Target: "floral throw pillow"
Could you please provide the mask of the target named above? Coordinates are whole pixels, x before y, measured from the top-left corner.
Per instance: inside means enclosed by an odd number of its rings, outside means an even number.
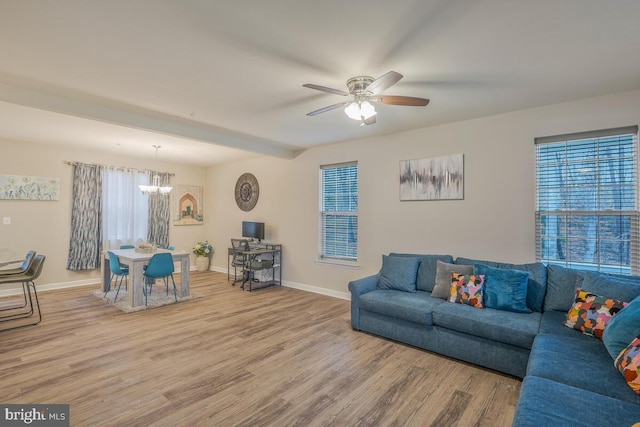
[[[618,300],[599,296],[582,290],[581,288],[577,288],[576,291],[575,301],[568,313],[565,325],[569,327],[580,331],[587,335],[595,336],[601,340],[606,325],[612,317],[629,304]]]
[[[455,273],[452,273],[452,282],[450,290],[449,302],[464,304],[470,305],[477,308],[483,308],[483,297],[484,275],[467,275]]]
[[[640,335],[632,341],[630,345],[623,349],[615,360],[614,365],[622,374],[628,384],[636,394],[640,395]]]

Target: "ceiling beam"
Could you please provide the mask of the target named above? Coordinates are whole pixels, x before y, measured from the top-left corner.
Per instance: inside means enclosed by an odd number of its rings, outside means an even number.
[[[100,98],[84,99],[78,96],[60,95],[47,91],[28,88],[0,81],[0,101],[96,121],[182,138],[238,149],[280,158],[290,159],[295,157],[295,151],[273,141],[232,131],[200,122],[141,108],[126,104],[121,104]]]

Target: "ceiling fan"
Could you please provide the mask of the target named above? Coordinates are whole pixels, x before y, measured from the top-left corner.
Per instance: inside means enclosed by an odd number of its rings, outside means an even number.
[[[337,89],[311,84],[304,84],[303,86],[308,88],[342,96],[351,96],[350,100],[338,103],[307,113],[307,116],[312,116],[346,106],[345,112],[350,118],[361,121],[360,126],[374,124],[376,121],[376,112],[374,107],[371,103],[376,103],[392,105],[411,106],[425,106],[429,103],[429,99],[404,96],[379,95],[385,90],[398,82],[404,76],[394,71],[390,71],[377,79],[367,76],[357,76],[347,80],[347,84],[348,92]]]

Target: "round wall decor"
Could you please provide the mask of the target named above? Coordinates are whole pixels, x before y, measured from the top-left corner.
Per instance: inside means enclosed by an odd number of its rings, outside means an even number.
[[[259,195],[259,186],[256,177],[250,173],[244,173],[237,180],[235,188],[235,196],[236,202],[239,208],[244,211],[249,211],[253,209],[257,203]]]

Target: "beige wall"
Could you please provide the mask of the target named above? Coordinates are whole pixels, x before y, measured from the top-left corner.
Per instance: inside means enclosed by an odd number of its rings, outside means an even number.
[[[227,269],[226,252],[231,237],[239,236],[241,220],[265,221],[267,228],[266,239],[284,244],[284,280],[294,285],[317,287],[323,292],[346,296],[348,281],[377,272],[381,264],[381,254],[393,251],[425,253],[441,253],[509,262],[529,262],[535,259],[534,225],[534,137],[638,124],[640,120],[640,90],[516,112],[381,137],[365,139],[308,150],[292,160],[266,158],[212,167],[207,172],[207,234],[217,249],[212,262],[216,269]],[[318,171],[321,164],[358,160],[360,176],[359,269],[317,263],[318,231]],[[399,160],[435,157],[464,152],[465,170],[465,199],[461,201],[431,201],[399,202]],[[242,212],[235,204],[233,191],[237,178],[244,172],[252,172],[260,183],[260,198],[252,212]]]
[[[11,217],[11,225],[0,225],[0,248],[9,248],[20,255],[32,249],[47,256],[40,284],[90,283],[99,280],[99,270],[80,272],[73,272],[66,269],[70,230],[72,175],[72,167],[62,161],[74,161],[166,171],[175,173],[170,184],[204,185],[206,173],[205,168],[151,160],[122,157],[95,151],[71,149],[44,145],[0,140],[0,174],[7,174],[60,177],[61,181],[61,200],[52,201],[0,200],[0,217]],[[197,226],[170,226],[170,242],[178,249],[190,250],[198,240],[206,239],[204,225]]]
[[[121,157],[90,150],[67,149],[45,145],[0,140],[0,173],[61,177],[61,200],[53,202],[0,200],[0,217],[11,216],[12,225],[0,225],[0,248],[10,248],[19,253],[32,249],[47,255],[47,263],[40,284],[85,283],[98,280],[99,272],[71,272],[66,270],[70,221],[71,167],[62,162],[67,160],[170,171],[176,174],[171,184],[204,185],[205,226],[170,226],[170,242],[180,249],[190,250],[197,241],[207,239],[214,245],[213,268],[226,272],[228,239],[241,235],[241,220],[263,221],[267,224],[266,239],[284,244],[284,281],[288,284],[340,296],[347,296],[347,281],[377,272],[381,263],[381,254],[396,251],[426,253],[440,253],[524,263],[534,259],[534,137],[638,124],[640,120],[640,90],[527,110],[381,137],[365,139],[307,150],[292,160],[264,158],[215,166],[208,169],[166,162]],[[317,263],[318,229],[318,173],[320,165],[357,160],[360,172],[359,268],[348,268]],[[455,153],[465,153],[465,199],[460,201],[399,202],[398,177],[400,160],[435,157]],[[234,190],[236,179],[244,172],[252,172],[261,184],[258,205],[250,212],[243,212],[235,205]]]

